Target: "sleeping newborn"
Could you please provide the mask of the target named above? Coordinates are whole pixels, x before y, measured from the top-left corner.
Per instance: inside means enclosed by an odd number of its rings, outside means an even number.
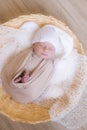
[[[4,89],[5,89],[7,93],[9,93],[14,100],[21,103],[27,103],[39,100],[46,99],[55,98],[63,95],[64,91],[61,85],[58,85],[58,83],[60,84],[62,80],[63,81],[66,81],[67,77],[69,78],[73,75],[75,71],[73,68],[74,66],[75,68],[76,62],[76,58],[74,63],[72,59],[73,64],[69,67],[69,70],[68,75],[65,75],[66,74],[64,68],[63,67],[64,61],[61,65],[61,61],[63,61],[69,57],[73,58],[72,53],[74,48],[73,45],[73,39],[64,31],[60,29],[53,25],[46,25],[42,27],[36,32],[36,33],[32,41],[32,47],[30,52],[28,52],[29,50],[26,51],[13,61],[12,64],[10,62],[10,68],[8,63],[8,65],[4,70],[3,68],[2,78]],[[66,68],[68,66],[66,65],[70,65],[70,63],[65,65]],[[72,74],[69,72],[73,69]],[[12,73],[9,75],[10,70]],[[20,68],[17,70],[18,66]],[[62,71],[63,68],[63,73]],[[9,86],[11,85],[12,87]],[[16,66],[15,64],[16,62]],[[13,69],[14,67],[14,71]],[[63,75],[64,72],[64,76]],[[7,79],[7,83],[6,81]]]
[[[21,83],[20,82],[24,83],[27,82],[28,78],[29,80],[29,76],[37,65],[41,62],[42,59],[49,59],[53,60],[53,59],[55,55],[55,48],[51,43],[47,42],[37,42],[33,43],[33,47],[32,45],[33,49],[32,52],[33,50],[33,54],[31,58],[31,61],[28,61],[25,67],[25,69],[22,73],[22,74],[17,77],[14,81],[16,82],[14,83],[19,83],[17,82]]]

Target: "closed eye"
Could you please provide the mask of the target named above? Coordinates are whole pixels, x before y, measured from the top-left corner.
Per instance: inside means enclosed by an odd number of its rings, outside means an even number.
[[[53,48],[49,48],[49,50],[54,51],[56,49]]]

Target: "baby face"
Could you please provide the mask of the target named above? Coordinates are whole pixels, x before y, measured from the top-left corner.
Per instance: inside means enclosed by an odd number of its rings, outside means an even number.
[[[54,46],[50,43],[46,42],[42,43],[44,42],[38,42],[34,44],[33,45],[33,49],[36,54],[40,57],[44,59],[50,59],[54,58],[55,54],[55,50]]]

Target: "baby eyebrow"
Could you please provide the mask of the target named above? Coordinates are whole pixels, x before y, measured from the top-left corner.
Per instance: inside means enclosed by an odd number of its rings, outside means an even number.
[[[56,49],[52,47],[48,47],[50,48],[49,49],[54,50]]]
[[[43,44],[40,44],[41,47],[46,48],[51,50],[55,50],[53,49],[55,48],[47,46]]]

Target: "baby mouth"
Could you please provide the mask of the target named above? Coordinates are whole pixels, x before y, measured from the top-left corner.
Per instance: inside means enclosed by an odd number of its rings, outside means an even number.
[[[41,54],[47,56],[47,54],[43,53]]]

